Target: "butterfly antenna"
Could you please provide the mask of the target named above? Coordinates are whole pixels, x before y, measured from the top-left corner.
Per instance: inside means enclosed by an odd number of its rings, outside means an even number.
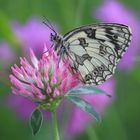
[[[49,20],[45,17],[44,18],[45,20],[43,22],[46,26],[50,28],[55,34],[56,32],[53,26]]]

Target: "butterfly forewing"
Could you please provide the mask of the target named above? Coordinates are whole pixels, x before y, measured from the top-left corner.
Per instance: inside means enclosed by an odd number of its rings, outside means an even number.
[[[85,26],[75,29],[65,35],[64,36],[64,41],[68,43],[68,50],[66,55],[65,53],[65,58],[70,60],[70,70],[74,73],[79,72],[81,81],[87,84],[93,84],[97,85],[100,84],[110,78],[114,72],[117,64],[118,62],[125,52],[128,46],[131,39],[131,32],[128,26],[119,24],[111,23],[113,24],[108,24],[104,23],[106,24],[101,24]]]

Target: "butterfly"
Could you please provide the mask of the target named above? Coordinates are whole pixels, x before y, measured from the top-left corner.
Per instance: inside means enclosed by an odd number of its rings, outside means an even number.
[[[122,24],[114,23],[101,23],[99,24],[95,24],[84,26],[77,28],[76,28],[62,36],[57,33],[52,26],[53,25],[46,25],[54,31],[54,35],[52,32],[51,36],[51,40],[53,44],[53,48],[56,52],[60,59],[65,60],[69,60],[70,64],[69,69],[70,67],[70,72],[74,74],[78,72],[80,75],[79,79],[85,84],[91,84],[96,85],[100,84],[104,82],[111,77],[114,73],[117,65],[119,61],[122,57],[126,51],[130,43],[132,34],[131,29],[127,26]]]

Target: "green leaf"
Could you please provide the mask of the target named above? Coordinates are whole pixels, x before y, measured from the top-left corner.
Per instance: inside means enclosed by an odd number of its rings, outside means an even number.
[[[83,99],[79,97],[75,96],[67,96],[67,100],[68,99],[72,102],[82,110],[87,113],[91,115],[93,117],[98,121],[100,122],[101,120],[100,116],[93,107],[92,105]]]
[[[32,131],[33,135],[37,135],[36,134],[40,129],[41,128],[43,119],[41,111],[38,109],[36,109],[32,112],[30,120],[30,124]]]
[[[65,95],[65,96],[76,95],[83,95],[92,94],[90,95],[97,94],[104,94],[108,96],[112,96],[109,94],[108,94],[104,91],[95,87],[96,86],[90,85],[81,85],[76,87],[75,87],[67,92]]]

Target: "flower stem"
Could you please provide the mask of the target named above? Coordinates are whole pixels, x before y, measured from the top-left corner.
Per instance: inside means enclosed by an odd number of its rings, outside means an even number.
[[[53,124],[54,136],[54,140],[60,140],[58,129],[57,121],[57,117],[56,110],[52,112],[52,118]]]
[[[93,126],[89,126],[87,130],[87,133],[89,140],[98,140],[98,138],[94,129]]]

